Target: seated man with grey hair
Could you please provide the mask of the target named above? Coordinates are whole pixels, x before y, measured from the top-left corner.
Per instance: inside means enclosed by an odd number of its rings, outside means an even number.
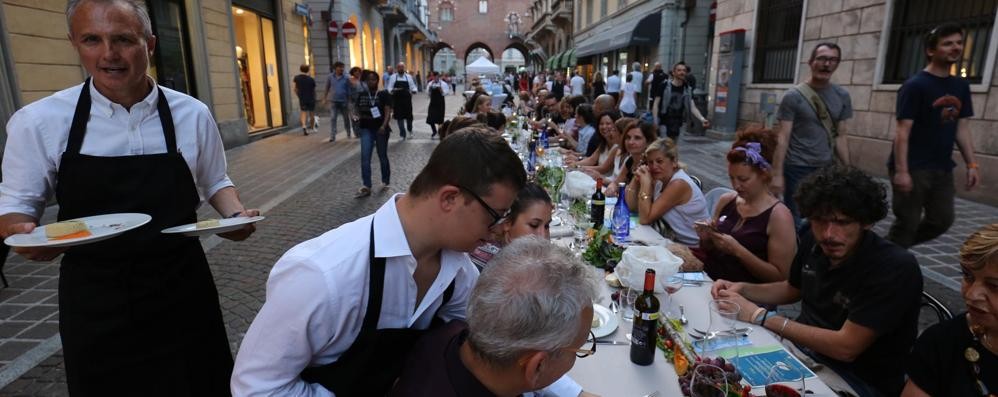
[[[546,387],[556,381],[572,368],[577,357],[586,357],[596,352],[590,329],[593,316],[592,300],[597,296],[596,280],[587,266],[577,260],[565,249],[533,236],[528,236],[513,241],[494,258],[480,276],[471,294],[467,311],[467,322],[455,320],[423,337],[412,350],[402,374],[390,396],[396,397],[431,396],[516,396]]]

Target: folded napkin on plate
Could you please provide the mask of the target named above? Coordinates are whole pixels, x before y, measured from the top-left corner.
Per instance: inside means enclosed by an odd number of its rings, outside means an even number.
[[[573,227],[569,226],[563,226],[556,226],[550,228],[550,238],[554,239],[555,238],[568,237],[573,235]]]

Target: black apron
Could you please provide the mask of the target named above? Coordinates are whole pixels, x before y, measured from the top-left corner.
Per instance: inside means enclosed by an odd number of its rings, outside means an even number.
[[[82,88],[58,174],[56,194],[59,205],[58,220],[111,213],[132,212],[149,214],[153,218],[148,224],[109,240],[70,248],[61,262],[59,285],[60,327],[69,393],[74,396],[141,395],[181,396],[228,396],[233,362],[212,276],[198,238],[160,234],[161,229],[197,221],[195,211],[199,198],[189,167],[178,151],[172,115],[162,89],[158,91],[157,108],[168,152],[160,154],[102,157],[80,154],[91,108],[89,79]]]
[[[441,124],[444,122],[445,114],[445,100],[441,84],[446,84],[441,82],[437,82],[433,83],[430,83],[430,99],[427,113],[426,124]]]
[[[368,396],[386,396],[403,369],[407,355],[419,337],[428,331],[409,328],[391,329],[376,329],[380,316],[384,287],[386,258],[375,258],[374,224],[372,219],[370,232],[369,259],[371,266],[368,289],[369,294],[367,307],[361,330],[351,346],[334,362],[322,366],[305,368],[300,377],[307,383],[317,383],[335,393],[337,397]],[[437,312],[447,304],[453,294],[455,285],[453,280],[443,294],[441,304]],[[443,325],[442,321],[435,315],[431,328]]]
[[[393,119],[413,119],[412,99],[412,95],[410,91],[410,85],[405,75],[397,75],[395,82],[391,89],[393,100],[392,108],[393,112]]]

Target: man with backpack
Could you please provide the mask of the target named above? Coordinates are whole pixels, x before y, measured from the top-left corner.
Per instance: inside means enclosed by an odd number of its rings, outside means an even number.
[[[680,61],[673,66],[671,77],[663,83],[661,95],[656,97],[653,106],[653,115],[655,124],[659,126],[659,137],[667,136],[676,142],[682,126],[689,114],[696,118],[707,129],[711,123],[701,114],[693,102],[692,95],[692,88],[685,82],[688,70],[684,62]]]

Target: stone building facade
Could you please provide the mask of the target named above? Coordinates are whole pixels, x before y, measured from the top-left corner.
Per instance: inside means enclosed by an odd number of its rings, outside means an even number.
[[[740,126],[764,122],[759,103],[764,94],[775,94],[777,103],[788,88],[807,79],[810,71],[806,63],[816,43],[828,41],[836,43],[842,48],[842,60],[832,80],[850,92],[855,113],[848,126],[851,163],[875,175],[887,176],[886,162],[891,151],[896,125],[895,117],[896,95],[900,82],[924,66],[920,37],[941,22],[959,22],[968,29],[966,57],[970,60],[953,72],[971,79],[974,116],[969,122],[983,183],[971,193],[958,188],[958,194],[993,204],[998,203],[998,74],[995,67],[998,50],[998,27],[995,23],[997,2],[993,0],[964,0],[959,7],[949,2],[919,0],[795,0],[733,0],[718,0],[716,32],[745,29],[745,58],[738,116]],[[796,14],[801,26],[791,35],[793,56],[784,68],[783,81],[771,82],[758,80],[775,80],[761,72],[763,67],[769,67],[779,76],[778,69],[757,62],[764,47],[774,48],[780,44],[758,38],[760,34],[760,17],[787,11],[768,9],[775,4],[800,7]],[[719,37],[715,35],[710,94],[714,101]],[[962,186],[965,173],[962,157],[954,150],[956,185]]]
[[[524,35],[529,29],[529,0],[433,0],[429,3],[431,7],[431,24],[438,33],[439,41],[437,49],[452,48],[459,63],[472,62],[476,59],[466,59],[468,53],[476,49],[483,49],[490,54],[494,63],[499,64],[502,54],[506,49],[513,48],[519,50],[525,56],[529,54],[529,47],[524,40]],[[514,13],[519,20],[517,32],[509,32],[510,24],[507,19]]]

